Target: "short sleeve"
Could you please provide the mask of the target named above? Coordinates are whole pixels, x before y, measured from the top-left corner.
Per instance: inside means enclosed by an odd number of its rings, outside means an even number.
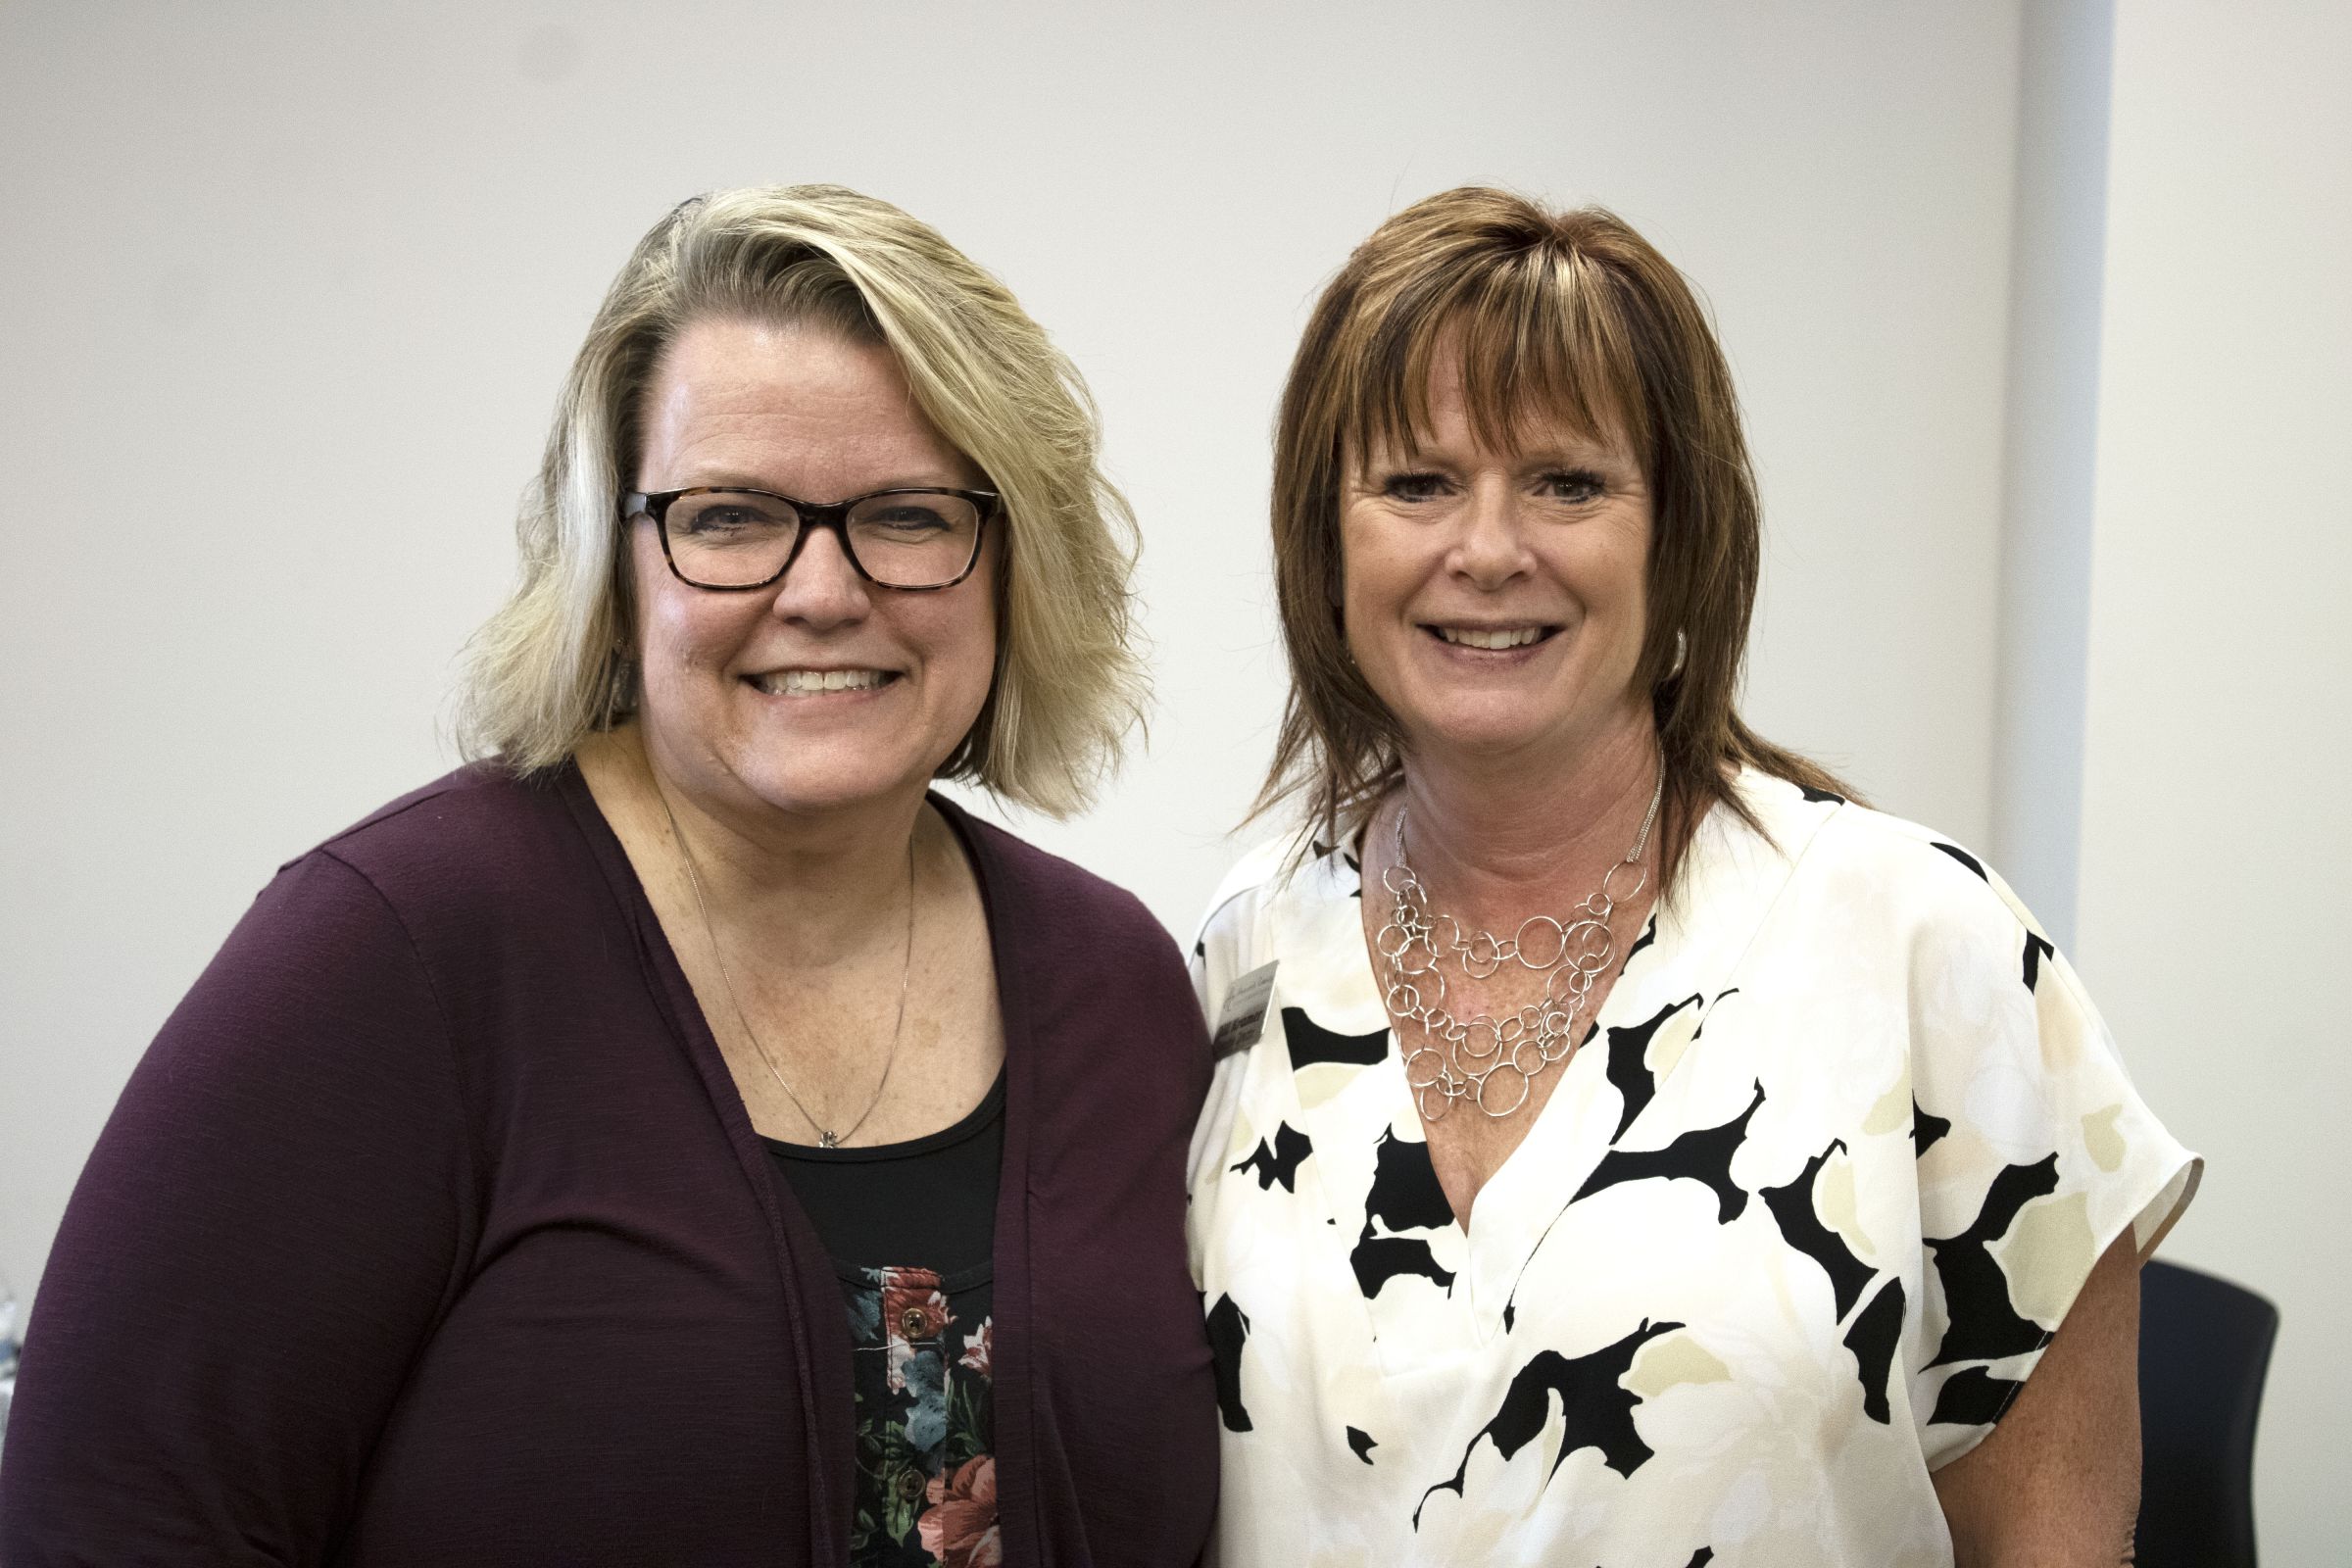
[[[2100,1256],[2128,1232],[2144,1259],[2193,1196],[2202,1163],[2170,1135],[2139,1098],[2108,1032],[2072,969],[2007,888],[1971,858],[1946,851],[1953,862],[1930,916],[1914,934],[1911,969],[1913,1127],[1925,1258],[1922,1307],[1910,1360],[1911,1404],[1930,1468],[1957,1459],[1987,1435],[2023,1386]]]

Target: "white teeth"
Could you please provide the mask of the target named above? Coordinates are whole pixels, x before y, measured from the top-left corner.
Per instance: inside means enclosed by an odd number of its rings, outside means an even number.
[[[1498,650],[1531,644],[1539,638],[1540,628],[1536,626],[1491,630],[1441,626],[1437,628],[1442,638],[1447,642],[1484,649]]]
[[[758,687],[772,695],[803,696],[833,691],[872,688],[881,685],[886,677],[882,671],[873,669],[842,670],[812,670],[793,669],[764,674],[757,678]]]

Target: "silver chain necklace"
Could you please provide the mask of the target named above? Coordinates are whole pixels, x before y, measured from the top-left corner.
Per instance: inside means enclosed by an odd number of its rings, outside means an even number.
[[[1427,890],[1405,856],[1406,811],[1400,802],[1395,828],[1395,858],[1381,878],[1395,904],[1374,944],[1385,968],[1385,1003],[1403,1044],[1407,1022],[1420,1025],[1420,1041],[1403,1055],[1404,1074],[1425,1121],[1440,1121],[1457,1102],[1469,1101],[1491,1119],[1506,1118],[1528,1103],[1535,1077],[1575,1051],[1574,1027],[1615,951],[1610,922],[1619,905],[1639,897],[1648,883],[1648,869],[1641,863],[1663,799],[1663,762],[1636,842],[1565,920],[1542,914],[1529,917],[1507,938],[1463,926],[1452,914],[1429,912]],[[1546,976],[1544,997],[1499,1019],[1484,1012],[1458,1020],[1446,1006],[1447,987],[1441,964],[1449,957],[1467,978],[1487,980],[1510,961]]]
[[[730,1006],[742,1030],[784,1094],[806,1121],[818,1132],[819,1148],[837,1149],[857,1134],[878,1105],[888,1083],[900,1043],[907,995],[915,915],[913,833],[909,832],[907,859],[907,906],[903,972],[890,1050],[879,1083],[864,1109],[846,1131],[837,1133],[812,1114],[789,1085],[743,1009],[714,932],[698,867],[667,799],[657,783],[656,790],[687,872],[699,914]]]

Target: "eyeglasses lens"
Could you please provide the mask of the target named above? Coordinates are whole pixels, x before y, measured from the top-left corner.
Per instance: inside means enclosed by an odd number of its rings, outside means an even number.
[[[972,562],[981,520],[979,507],[964,498],[941,492],[907,492],[868,497],[852,509],[845,525],[851,553],[868,577],[888,586],[914,588],[941,586],[960,578]],[[664,520],[672,562],[687,581],[713,587],[746,587],[773,579],[791,557],[802,522],[796,509],[780,499],[752,492],[708,492],[680,498],[671,505]]]

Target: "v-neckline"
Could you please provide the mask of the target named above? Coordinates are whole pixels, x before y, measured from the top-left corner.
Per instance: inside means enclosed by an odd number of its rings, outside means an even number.
[[[1602,1041],[1604,1021],[1617,1015],[1613,1007],[1633,960],[1654,947],[1659,935],[1659,919],[1669,902],[1663,891],[1652,903],[1621,955],[1612,955],[1613,970],[1599,1007],[1588,1013],[1580,1010],[1570,1028],[1581,1037],[1551,1075],[1553,1081],[1541,1102],[1531,1109],[1520,1137],[1487,1175],[1472,1198],[1468,1222],[1456,1214],[1453,1223],[1467,1246],[1476,1220],[1479,1200],[1494,1186],[1527,1144],[1532,1141],[1553,1102],[1567,1087],[1569,1075],[1588,1044]],[[1367,822],[1343,849],[1342,858],[1355,875],[1360,966],[1350,978],[1384,1000],[1388,993],[1373,957],[1376,940],[1368,931],[1373,887],[1366,875],[1366,842],[1371,828]],[[1405,1094],[1435,1164],[1431,1125],[1421,1116],[1419,1099],[1407,1080]],[[1403,1046],[1395,1017],[1387,1014],[1383,1011],[1402,1069]],[[1447,1114],[1482,1114],[1475,1100],[1456,1103]],[[1450,915],[1436,918],[1450,923]]]
[[[1627,953],[1586,1043],[1561,1066],[1561,1078],[1522,1138],[1481,1188],[1467,1227],[1447,1216],[1463,1264],[1446,1294],[1467,1316],[1474,1342],[1485,1345],[1504,1330],[1512,1293],[1544,1237],[1608,1151],[1629,1141],[1639,1147],[1648,1114],[1689,1051],[1654,1077],[1650,1098],[1627,1116],[1628,1102],[1609,1076],[1610,1036],[1633,1020],[1694,1004],[1694,1019],[1731,988],[1727,983],[1804,846],[1770,844],[1724,807],[1709,811],[1692,835],[1672,887],[1659,899]],[[1296,880],[1298,932],[1336,961],[1336,992],[1354,999],[1326,1027],[1386,1031],[1386,1049],[1371,1082],[1297,1102],[1315,1148],[1338,1148],[1410,1128],[1426,1147],[1426,1131],[1402,1073],[1399,1040],[1385,1004],[1363,930],[1360,901],[1365,892],[1360,837],[1333,849]],[[1376,1299],[1366,1298],[1384,1364],[1393,1360]],[[1780,875],[1758,881],[1749,862],[1758,853],[1783,861]],[[1352,1223],[1328,1184],[1323,1195],[1336,1227]],[[1328,948],[1344,921],[1348,952],[1342,958]]]
[[[834,1262],[789,1186],[772,1173],[769,1155],[636,866],[576,761],[567,760],[554,777],[629,925],[634,928],[650,993],[705,1086],[706,1096],[765,1220],[794,1346],[804,1427],[810,1432],[811,1494],[826,1499],[826,1513],[810,1519],[813,1561],[835,1556],[851,1521],[854,1486],[849,1462],[839,1460],[855,1432],[847,1320],[825,1303],[838,1301]],[[1035,1386],[1028,1369],[1030,1222],[1027,1201],[1033,1089],[1027,992],[1006,875],[968,811],[934,790],[925,799],[947,822],[971,867],[983,906],[1004,1042],[1005,1132],[999,1181],[993,1266],[999,1356],[995,1378],[1001,1522],[1009,1550],[1039,1540],[1044,1530],[1036,1472]]]
[[[1557,1069],[1558,1078],[1524,1134],[1482,1184],[1466,1225],[1457,1215],[1450,1220],[1468,1263],[1454,1289],[1461,1293],[1482,1344],[1500,1329],[1511,1287],[1574,1186],[1561,1182],[1561,1197],[1535,1225],[1518,1194],[1541,1183],[1545,1171],[1573,1163],[1597,1111],[1598,1088],[1591,1079],[1605,1070],[1605,1049],[1608,1028],[1622,1021],[1627,994],[1645,991],[1642,983],[1681,941],[1681,906],[1671,893],[1658,899],[1628,948],[1585,1040]],[[1339,856],[1355,879],[1352,893],[1335,885],[1334,895],[1346,898],[1354,940],[1349,983],[1377,1000],[1383,995],[1363,929],[1359,898],[1368,897],[1360,833],[1349,855]],[[1402,1070],[1402,1043],[1382,1003],[1382,1017],[1389,1026],[1389,1061],[1396,1064],[1391,1122],[1408,1117],[1426,1147],[1428,1130]],[[1605,1137],[1574,1177],[1578,1182],[1607,1150]],[[1683,868],[1688,875],[1701,836],[1694,835]],[[1595,1054],[1602,1065],[1586,1063]]]

